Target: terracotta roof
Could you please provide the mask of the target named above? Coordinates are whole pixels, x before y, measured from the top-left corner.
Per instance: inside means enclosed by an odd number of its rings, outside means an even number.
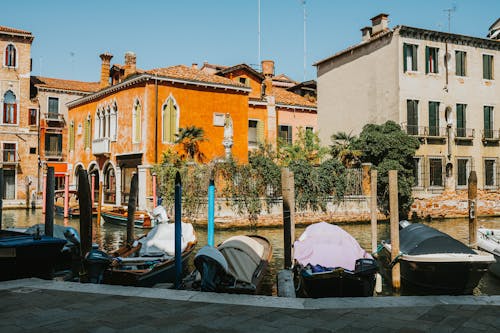
[[[0,32],[13,33],[18,34],[22,34],[32,36],[31,32],[30,32],[23,30],[12,28],[4,26],[0,26]]]
[[[183,65],[178,65],[170,67],[163,68],[159,68],[146,71],[145,73],[179,79],[187,80],[196,82],[201,82],[221,84],[234,86],[241,87],[246,87],[245,85],[221,76],[210,74],[204,71]]]
[[[293,80],[286,75],[282,73],[283,74],[281,74],[274,76],[273,76],[272,80],[275,81],[289,82],[290,83],[296,84],[297,82]]]
[[[257,77],[261,80],[265,79],[264,74],[260,73],[248,65],[243,63],[234,66],[228,67],[217,72],[218,75],[223,75],[239,70],[243,70],[253,74],[253,75]]]
[[[32,84],[40,88],[48,88],[64,90],[73,91],[90,92],[94,92],[99,90],[99,82],[87,82],[68,80],[35,76],[32,76],[31,79]]]
[[[283,104],[296,106],[300,106],[311,107],[316,108],[316,103],[310,101],[306,98],[302,96],[286,90],[286,89],[275,87],[273,87],[273,95],[275,96],[275,100],[277,104]]]

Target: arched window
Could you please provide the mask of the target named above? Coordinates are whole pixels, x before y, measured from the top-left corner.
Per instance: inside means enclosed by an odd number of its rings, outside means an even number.
[[[142,109],[139,100],[136,100],[133,110],[132,114],[133,118],[133,143],[137,143],[141,142],[141,117]]]
[[[94,136],[95,138],[99,138],[100,136],[100,128],[101,124],[100,115],[100,109],[97,109],[95,114],[94,129]]]
[[[115,203],[116,199],[116,182],[115,171],[112,164],[108,164],[105,169],[104,172],[103,191],[104,189],[104,203],[113,204]]]
[[[4,94],[3,103],[3,118],[2,120],[4,124],[16,124],[17,122],[17,107],[16,98],[15,94],[11,91],[9,90]]]
[[[10,67],[16,67],[16,49],[14,45],[12,44],[8,44],[5,50],[5,66]]]
[[[106,109],[105,116],[105,135],[103,135],[107,138],[110,138],[110,109],[109,105]]]
[[[177,118],[178,108],[173,98],[169,97],[167,101],[164,105],[162,111],[162,142],[175,142],[175,135],[177,131]]]

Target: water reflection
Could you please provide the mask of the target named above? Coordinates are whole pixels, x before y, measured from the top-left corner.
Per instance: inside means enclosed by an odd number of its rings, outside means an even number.
[[[270,270],[264,281],[264,290],[266,294],[276,295],[276,273],[282,269],[284,264],[283,233],[282,229],[274,228],[261,228],[257,231],[247,230],[217,230],[214,237],[217,244],[228,238],[237,234],[246,234],[257,233],[269,239],[273,247],[273,258],[270,266]],[[93,229],[94,241],[107,251],[111,251],[119,247],[126,238],[126,228],[105,223],[98,227],[94,218],[94,225]],[[3,210],[2,228],[16,227],[23,228],[39,223],[44,223],[45,216],[38,210],[34,212],[30,210]],[[458,218],[460,219],[435,220],[425,223],[463,242],[468,244],[468,219]],[[340,224],[340,226],[356,238],[363,248],[370,250],[371,242],[370,225],[365,223]],[[490,274],[485,274],[473,294],[480,295],[500,295],[500,280],[495,278]],[[484,218],[478,220],[478,226],[500,229],[500,218]],[[198,240],[196,251],[207,244],[207,233],[205,228],[196,228]],[[65,220],[57,215],[54,220],[56,224],[72,226],[79,231],[79,219],[73,219]],[[388,223],[378,223],[378,240],[389,238],[390,230]],[[392,294],[389,286],[385,285],[382,295],[388,295]],[[296,237],[300,236],[306,227],[296,227]],[[136,238],[142,235],[147,231],[135,228]],[[188,264],[193,267],[192,261]]]

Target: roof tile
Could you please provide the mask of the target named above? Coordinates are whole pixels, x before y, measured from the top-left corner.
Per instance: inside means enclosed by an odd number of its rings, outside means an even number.
[[[90,92],[94,92],[99,90],[99,82],[88,82],[68,80],[59,79],[36,76],[32,76],[31,80],[34,85],[41,88],[48,88],[65,90],[72,91]]]

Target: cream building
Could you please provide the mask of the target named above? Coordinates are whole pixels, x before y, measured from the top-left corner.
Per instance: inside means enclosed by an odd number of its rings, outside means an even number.
[[[466,188],[469,171],[475,170],[478,177],[478,189],[498,189],[500,181],[500,131],[500,74],[500,41],[491,39],[467,36],[404,26],[388,27],[388,14],[381,14],[371,19],[373,26],[362,28],[362,42],[316,63],[318,87],[318,119],[320,138],[324,145],[331,143],[331,135],[340,131],[358,135],[365,124],[372,123],[381,124],[388,120],[396,121],[409,134],[419,138],[421,145],[415,156],[415,191],[432,192]]]

